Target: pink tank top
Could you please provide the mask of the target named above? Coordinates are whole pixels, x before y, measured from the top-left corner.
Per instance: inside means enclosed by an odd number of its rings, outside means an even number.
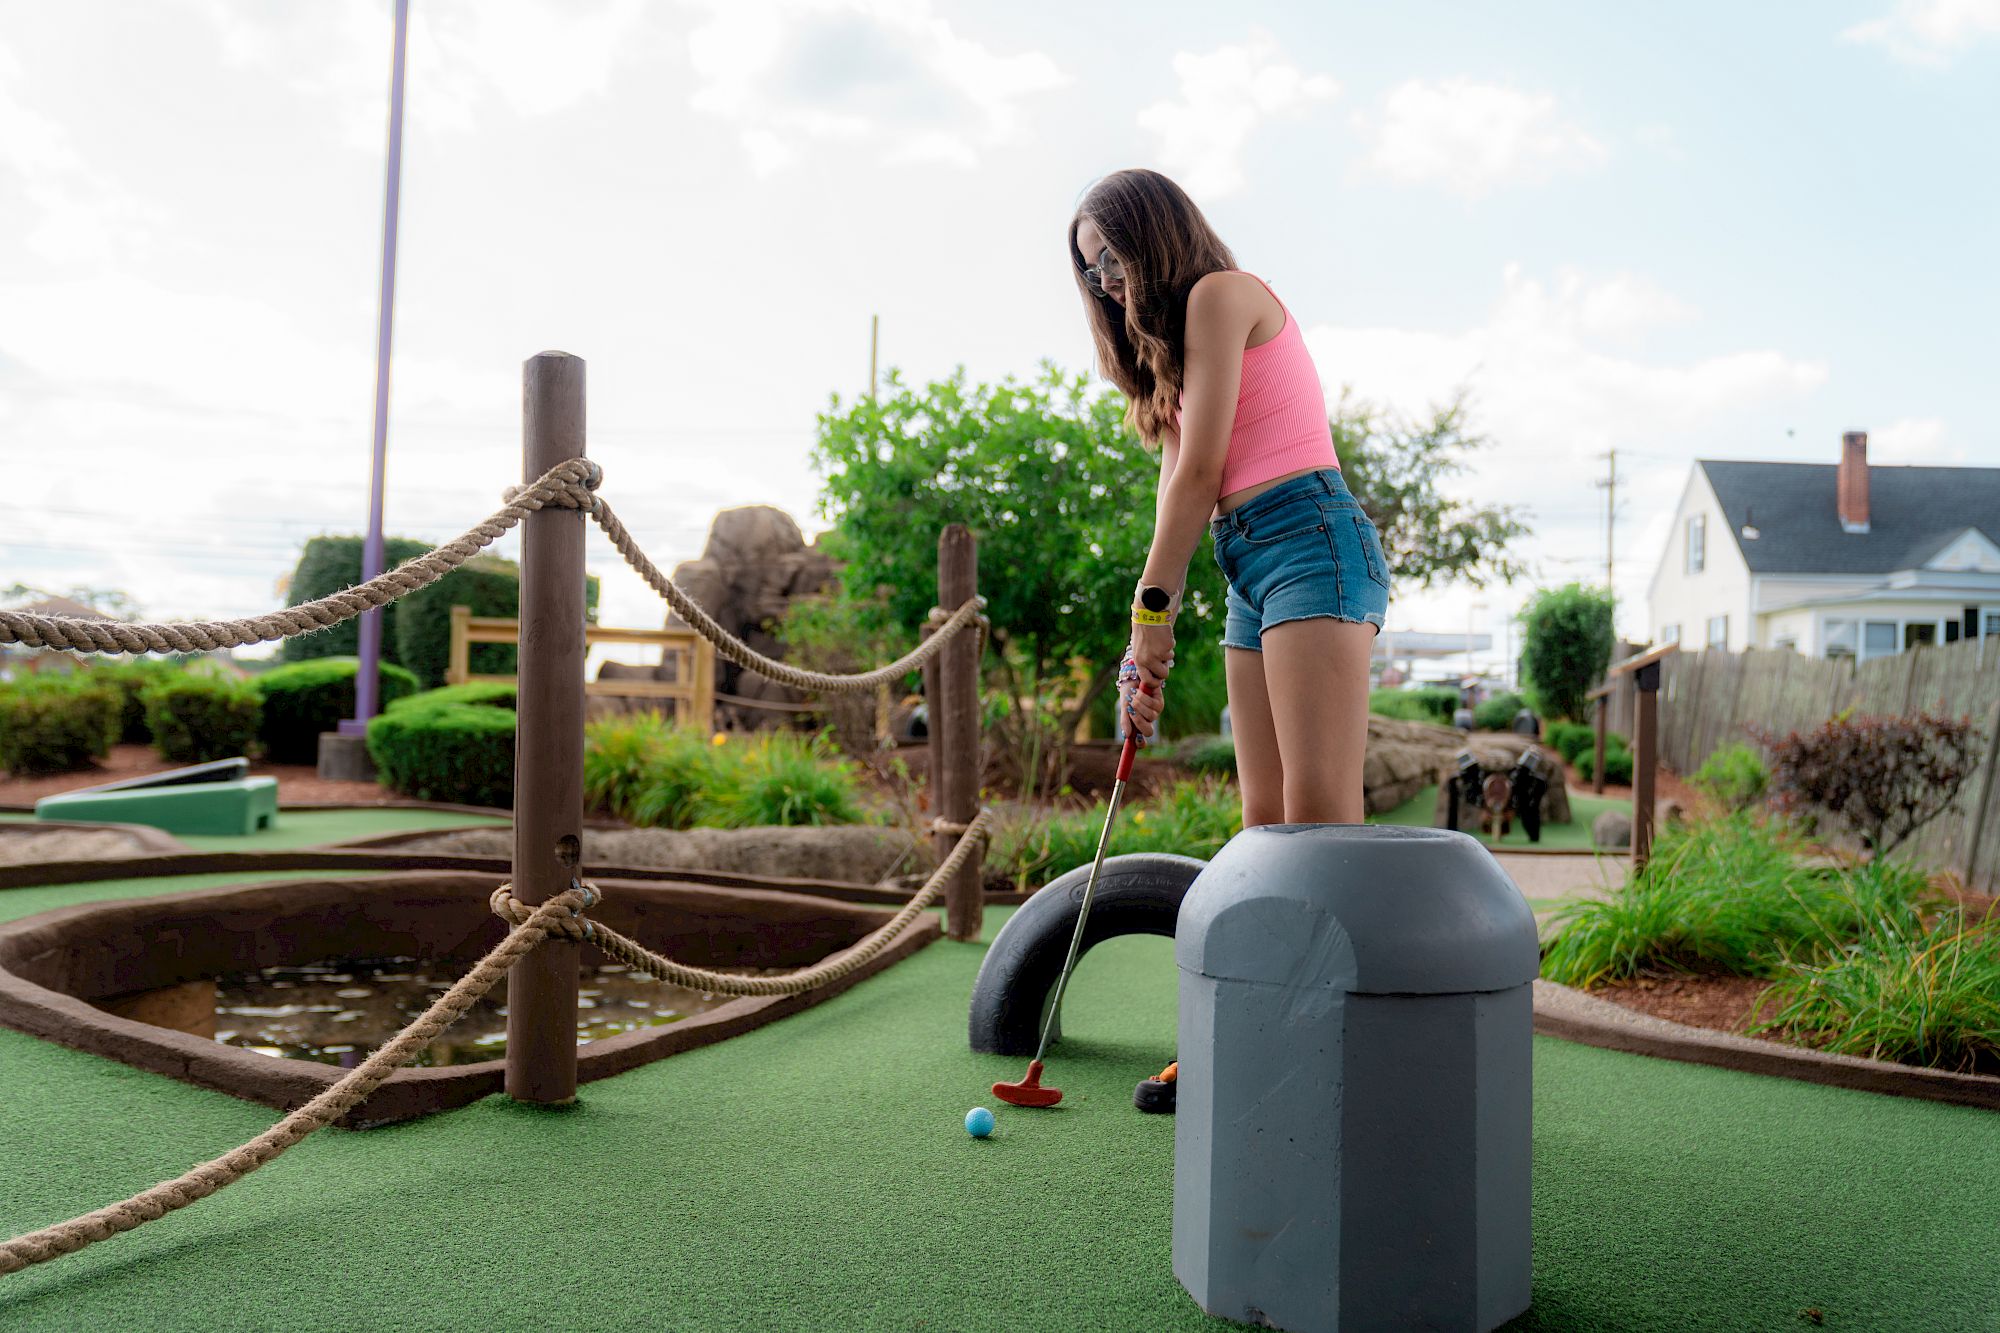
[[[1295,319],[1285,307],[1285,321],[1277,337],[1243,351],[1238,400],[1223,469],[1219,494],[1223,496],[1303,468],[1340,467],[1333,443],[1322,386]],[[1181,413],[1178,407],[1174,416],[1178,428]]]

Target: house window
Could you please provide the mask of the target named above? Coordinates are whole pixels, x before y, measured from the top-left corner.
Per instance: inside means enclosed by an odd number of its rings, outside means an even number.
[[[1703,570],[1705,561],[1705,515],[1694,515],[1687,520],[1686,549],[1687,564],[1686,573],[1698,573]]]
[[[2000,637],[2000,611],[1987,610],[1984,614],[1982,637]]]
[[[1676,644],[1680,643],[1680,633],[1678,623],[1663,626],[1660,635],[1661,642]]]
[[[1898,652],[1899,624],[1893,621],[1867,621],[1864,627],[1863,647],[1861,657],[1864,661],[1880,657],[1894,655]]]
[[[1932,622],[1908,622],[1904,625],[1903,646],[1905,650],[1921,645],[1935,644],[1937,636],[1937,625]]]
[[[1830,658],[1854,658],[1857,652],[1857,622],[1851,619],[1829,618],[1824,621],[1822,657]]]
[[[1786,637],[1775,640],[1774,649],[1781,651],[1797,652],[1797,644],[1795,638]]]
[[[1707,646],[1726,649],[1728,645],[1728,615],[1710,617],[1707,622]]]

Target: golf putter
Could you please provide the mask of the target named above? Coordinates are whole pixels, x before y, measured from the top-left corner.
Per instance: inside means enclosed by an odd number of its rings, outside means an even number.
[[[1064,1096],[1059,1089],[1042,1086],[1043,1060],[1067,982],[1077,960],[1095,889],[1106,854],[1109,836],[1137,753],[1137,732],[1128,729],[1108,806],[1107,814],[1067,955],[1051,1001],[1043,1017],[1037,1049],[1023,1080],[1017,1083],[997,1082],[991,1086],[994,1096],[1013,1105],[1032,1108],[1054,1106]],[[1142,681],[1139,688],[1149,695],[1155,692],[1150,685]]]

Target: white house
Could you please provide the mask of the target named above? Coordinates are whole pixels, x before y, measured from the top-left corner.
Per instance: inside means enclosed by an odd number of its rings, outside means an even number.
[[[1692,651],[1702,648],[1790,648],[1810,656],[1872,659],[1915,646],[1978,637],[2000,651],[2000,468],[1869,466],[1866,432],[1847,432],[1837,465],[1697,459],[1683,490],[1665,550],[1649,587],[1651,631]]]

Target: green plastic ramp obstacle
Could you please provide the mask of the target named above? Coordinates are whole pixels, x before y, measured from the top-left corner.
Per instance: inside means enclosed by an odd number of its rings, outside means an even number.
[[[91,790],[68,792],[41,799],[34,809],[39,820],[102,822],[149,825],[176,834],[211,835],[246,835],[273,827],[278,813],[277,779],[268,775],[227,781],[120,790]]]

